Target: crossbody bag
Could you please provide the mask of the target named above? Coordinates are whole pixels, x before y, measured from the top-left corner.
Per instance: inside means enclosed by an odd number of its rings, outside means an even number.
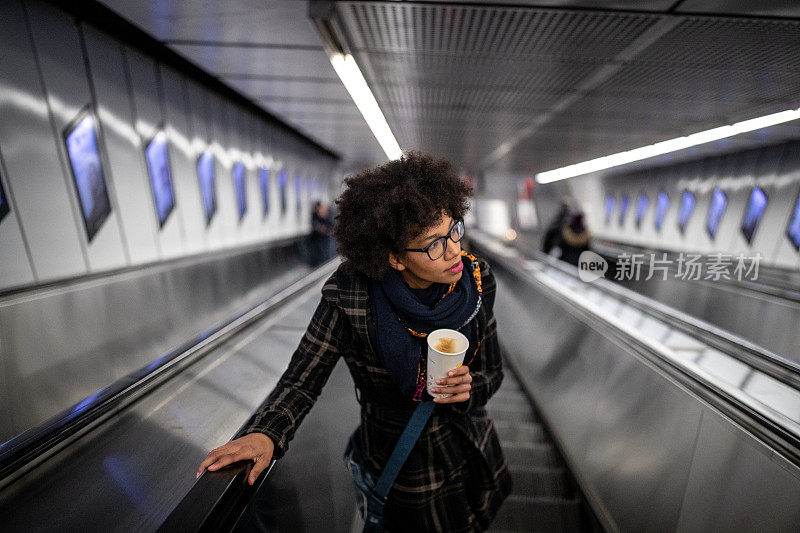
[[[377,482],[376,483],[364,467],[364,456],[360,446],[361,438],[361,426],[350,437],[344,455],[345,465],[353,476],[360,514],[364,520],[364,526],[363,533],[378,533],[383,531],[383,512],[388,494],[394,482],[429,418],[435,405],[432,401],[418,403]]]

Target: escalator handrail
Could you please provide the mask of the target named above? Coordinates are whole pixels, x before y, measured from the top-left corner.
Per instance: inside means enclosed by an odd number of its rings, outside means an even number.
[[[195,362],[235,334],[272,311],[287,299],[330,274],[340,260],[334,258],[271,296],[246,310],[224,320],[207,331],[187,341],[177,348],[161,356],[146,366],[117,380],[110,385],[39,425],[20,434],[0,445],[0,486],[6,485],[78,437],[190,364]]]
[[[253,486],[247,482],[253,463],[240,461],[215,472],[206,471],[201,475],[190,490],[170,513],[158,529],[159,533],[192,531],[215,532],[231,531],[249,505],[253,497],[269,474],[276,463],[274,458],[270,464],[259,476]]]

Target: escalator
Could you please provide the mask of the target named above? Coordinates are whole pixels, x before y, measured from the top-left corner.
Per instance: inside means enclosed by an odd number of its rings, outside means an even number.
[[[194,472],[209,450],[226,442],[249,417],[279,379],[303,331],[293,328],[298,322],[298,311],[306,324],[308,301],[315,305],[323,282],[338,265],[332,262],[287,284],[258,304],[199,337],[195,343],[140,372],[114,384],[80,404],[82,421],[65,416],[36,430],[38,434],[24,435],[3,445],[2,464],[7,474],[0,496],[0,521],[3,531],[155,531],[164,526],[176,506],[196,487]],[[201,513],[198,519],[205,521],[207,530],[210,524],[235,523],[255,490],[244,485],[248,465],[205,476],[205,484],[216,496],[200,504],[206,508],[225,504],[226,510],[211,517]],[[235,494],[238,502],[215,497],[224,493]],[[83,426],[72,432],[70,425],[79,423]],[[320,430],[309,423],[306,431]],[[180,527],[187,531],[202,527]]]
[[[488,402],[487,411],[498,433],[514,484],[514,491],[505,501],[489,530],[498,532],[516,532],[539,531],[567,532],[588,531],[592,529],[593,518],[552,439],[515,374],[507,356],[504,382],[500,389]]]
[[[470,247],[490,261],[499,282],[495,308],[501,340],[509,352],[515,354],[520,381],[529,387],[539,413],[602,527],[608,530],[792,530],[800,518],[800,404],[800,364],[726,330],[603,279],[590,282],[580,281],[575,268],[550,258],[531,259],[491,237],[473,231]]]

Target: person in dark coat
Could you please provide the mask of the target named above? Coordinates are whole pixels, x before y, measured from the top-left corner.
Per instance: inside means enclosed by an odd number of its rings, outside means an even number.
[[[332,235],[333,231],[333,225],[328,217],[328,207],[326,203],[318,200],[314,205],[312,216],[312,230],[308,239],[308,243],[310,262],[311,266],[316,266],[324,262],[329,258],[328,249],[329,249],[328,242]]]
[[[567,199],[562,199],[557,213],[545,230],[542,246],[542,253],[549,254],[554,247],[558,244],[562,228],[569,218],[570,212],[570,205]]]
[[[435,409],[395,481],[384,509],[384,529],[392,532],[418,531],[485,532],[513,485],[495,428],[484,407],[503,382],[503,370],[494,315],[495,279],[487,262],[460,249],[470,188],[459,179],[449,162],[411,151],[401,158],[346,179],[346,189],[337,201],[339,211],[334,232],[343,262],[323,286],[322,296],[306,332],[277,386],[232,441],[212,451],[197,471],[218,469],[240,459],[255,461],[248,481],[252,484],[272,460],[283,457],[298,426],[314,404],[339,357],[343,357],[354,380],[361,409],[360,443],[366,460],[363,469],[377,480],[418,402],[432,399],[425,389],[426,334],[443,327],[460,330],[471,342],[463,363],[438,385],[438,390],[452,396],[434,399]]]
[[[560,259],[577,267],[579,263],[579,257],[581,253],[589,249],[590,240],[592,236],[585,223],[585,217],[584,213],[579,211],[570,216],[568,224],[565,224],[562,228],[556,245],[561,249],[561,254]]]

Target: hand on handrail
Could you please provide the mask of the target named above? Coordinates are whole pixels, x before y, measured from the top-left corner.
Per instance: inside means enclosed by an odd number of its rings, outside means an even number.
[[[253,485],[263,470],[269,467],[274,450],[274,443],[269,437],[260,433],[252,433],[231,441],[209,452],[206,459],[199,466],[196,478],[200,476],[204,470],[215,471],[238,461],[252,460],[254,464],[248,477],[248,484]]]

